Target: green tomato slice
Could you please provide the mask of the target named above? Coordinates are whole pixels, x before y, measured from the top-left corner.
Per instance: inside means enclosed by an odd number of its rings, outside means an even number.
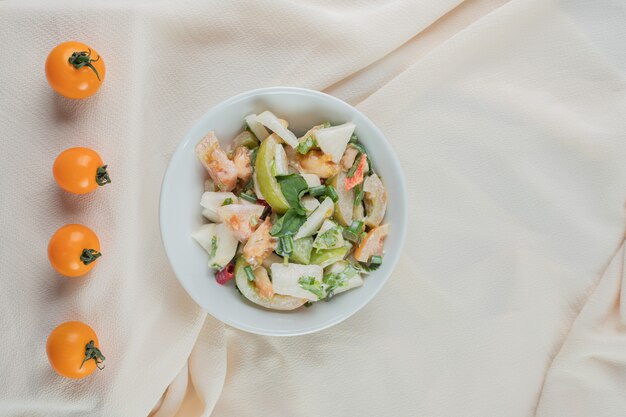
[[[294,248],[289,260],[300,264],[308,265],[310,261],[312,249],[313,241],[313,237],[305,237],[294,241]]]
[[[290,207],[281,190],[279,183],[272,174],[272,166],[274,162],[277,143],[275,138],[271,136],[262,142],[258,151],[255,164],[256,176],[261,193],[269,205],[277,212],[282,214],[287,211]]]
[[[319,265],[324,268],[334,263],[344,259],[350,250],[352,245],[346,244],[348,245],[338,248],[331,249],[325,250],[313,250],[311,256],[310,260],[310,264]]]

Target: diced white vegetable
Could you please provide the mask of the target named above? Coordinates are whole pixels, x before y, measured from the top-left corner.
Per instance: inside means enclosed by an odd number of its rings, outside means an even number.
[[[317,209],[307,218],[305,222],[300,228],[294,237],[295,240],[305,237],[314,235],[319,229],[324,221],[325,220],[332,216],[334,208],[334,202],[328,197],[326,197]]]
[[[228,198],[232,199],[232,204],[237,204],[238,200],[237,196],[231,192],[214,192],[208,191],[203,194],[201,198],[200,205],[204,208],[202,212],[203,216],[209,220],[213,222],[220,222],[222,221],[217,212],[217,209],[223,205]]]
[[[237,250],[238,241],[223,224],[216,224],[212,223],[203,225],[191,235],[205,250],[209,255],[209,260],[208,265],[213,268],[218,269],[222,269],[234,256]]]
[[[262,266],[267,269],[270,270],[272,264],[277,263],[283,263],[283,258],[272,252],[272,253],[267,256],[263,261]]]
[[[323,221],[323,223],[318,232],[320,234],[325,232],[326,231],[337,227],[337,224],[331,220],[327,219]]]
[[[255,113],[245,117],[245,121],[252,132],[261,142],[268,137],[269,133],[262,124],[257,121]]]
[[[305,298],[311,301],[316,301],[319,299],[317,295],[303,288],[299,282],[301,278],[313,277],[317,285],[322,288],[323,269],[317,265],[310,265],[290,264],[286,265],[277,263],[271,265],[272,283],[274,292],[278,294],[288,295],[299,298]]]
[[[288,129],[283,126],[278,118],[274,114],[269,111],[265,111],[260,114],[256,116],[256,121],[260,123],[278,135],[283,141],[289,145],[294,148],[298,145],[298,140],[296,136]]]
[[[306,182],[309,188],[310,187],[314,187],[319,186],[321,185],[321,181],[319,176],[315,174],[314,174],[302,173],[304,174],[300,174]]]
[[[332,161],[335,163],[339,163],[342,157],[348,143],[356,127],[354,123],[349,122],[344,124],[327,128],[316,130],[313,134],[320,148],[324,153],[332,156]]]
[[[286,154],[284,148],[282,144],[277,144],[275,147],[275,156],[274,163],[275,169],[274,176],[282,175],[286,175],[289,173],[288,168],[288,162]]]
[[[302,205],[305,209],[308,215],[309,215],[319,207],[320,205],[319,201],[314,197],[309,195],[305,195],[301,200]]]

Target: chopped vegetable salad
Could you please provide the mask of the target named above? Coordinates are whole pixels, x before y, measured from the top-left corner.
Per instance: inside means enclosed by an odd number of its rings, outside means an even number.
[[[251,302],[269,309],[290,310],[322,300],[328,301],[338,294],[363,285],[363,275],[379,267],[383,262],[384,244],[390,226],[384,223],[387,200],[386,189],[380,177],[375,173],[370,156],[355,134],[355,124],[350,122],[332,126],[328,122],[312,127],[299,138],[290,129],[287,121],[279,118],[269,111],[245,117],[243,131],[232,140],[226,150],[221,147],[214,132],[209,132],[194,148],[208,175],[200,202],[202,214],[208,221],[191,235],[208,254],[208,266],[216,271],[216,281],[223,285],[234,279],[238,291]]]

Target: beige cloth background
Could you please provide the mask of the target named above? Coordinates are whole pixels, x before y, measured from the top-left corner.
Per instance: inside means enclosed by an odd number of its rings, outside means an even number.
[[[614,417],[626,415],[626,309],[624,305],[624,205],[626,198],[626,6],[623,1],[489,0],[215,1],[202,2],[0,2],[0,416],[339,416]],[[397,270],[379,296],[355,316],[328,331],[296,338],[271,338],[242,333],[206,316],[183,291],[167,265],[159,238],[157,205],[161,178],[172,150],[192,124],[214,104],[243,90],[270,85],[289,85],[324,90],[360,107],[382,129],[398,153],[409,183],[410,237]],[[107,62],[107,78],[101,91],[88,101],[70,102],[55,95],[46,83],[42,64],[53,45],[73,38],[94,46]],[[84,320],[98,332],[108,368],[80,382],[59,378],[46,363],[45,340],[50,330],[64,320]],[[100,235],[104,256],[87,280],[66,280],[55,275],[46,260],[47,240],[58,227],[69,222],[85,223]],[[61,150],[78,144],[96,148],[110,166],[113,184],[82,198],[62,193],[51,180],[51,163]]]

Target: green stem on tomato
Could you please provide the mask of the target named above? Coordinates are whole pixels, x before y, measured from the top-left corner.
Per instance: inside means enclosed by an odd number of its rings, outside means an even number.
[[[91,59],[91,49],[88,49],[88,51],[81,51],[73,52],[68,61],[75,69],[79,69],[86,66],[90,68],[96,75],[99,81],[100,79],[97,69],[91,63],[96,62],[100,59],[99,55],[97,59]]]
[[[98,167],[96,174],[96,181],[99,186],[102,186],[111,183],[111,180],[108,172],[107,171],[107,165],[103,165],[105,166]]]
[[[92,249],[84,248],[80,256],[80,259],[84,265],[88,265],[93,262],[102,255],[99,251]]]
[[[102,370],[105,366],[100,367],[99,365],[105,361],[105,357],[97,347],[96,348],[93,340],[89,340],[91,341],[85,346],[85,357],[82,362],[80,368],[84,365],[84,363],[90,360],[94,360],[98,369]]]

